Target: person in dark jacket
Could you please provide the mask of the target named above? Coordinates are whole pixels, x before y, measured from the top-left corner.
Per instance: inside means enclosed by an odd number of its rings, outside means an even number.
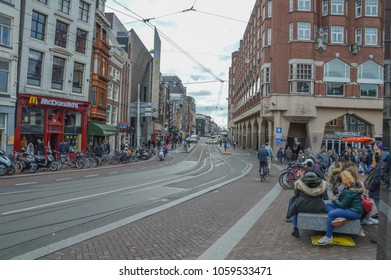
[[[381,177],[382,165],[378,162],[380,162],[380,156],[377,152],[375,155],[376,166],[375,169],[370,172],[374,172],[374,173],[371,180],[370,181],[368,186],[366,186],[369,192],[368,191],[369,198],[373,199],[375,203],[377,212],[370,218],[370,220],[373,224],[377,224],[379,222],[375,219],[378,219],[378,215],[380,204],[380,189]]]
[[[325,209],[328,213],[327,230],[326,235],[317,241],[319,245],[327,245],[333,243],[333,233],[334,227],[342,225],[346,223],[347,219],[350,220],[361,219],[363,211],[361,200],[361,195],[363,191],[363,187],[360,183],[356,181],[352,174],[347,170],[345,170],[340,173],[341,180],[346,189],[341,192],[338,197],[334,198],[332,203],[325,204]]]
[[[267,168],[269,153],[269,152],[264,144],[258,151],[259,169],[260,174],[261,172],[261,170],[263,166],[267,166],[265,167]]]
[[[98,157],[102,157],[103,153],[103,147],[101,143],[98,143],[94,150],[95,155]]]
[[[297,217],[298,213],[302,212],[309,213],[320,213],[325,212],[324,208],[325,204],[322,198],[327,189],[327,185],[325,181],[321,179],[313,172],[306,172],[305,176],[302,177],[295,182],[295,186],[294,193],[293,202],[289,209],[288,219],[290,216],[292,219],[293,229],[292,236],[299,238],[299,232],[297,226]]]

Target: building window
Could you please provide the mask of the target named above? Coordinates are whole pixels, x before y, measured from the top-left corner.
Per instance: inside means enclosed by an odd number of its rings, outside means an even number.
[[[272,35],[272,29],[270,28],[268,28],[267,33],[267,45],[271,45]]]
[[[262,86],[263,96],[270,95],[271,91],[270,84],[270,67],[266,67],[262,69],[262,81],[261,79]]]
[[[41,40],[44,40],[45,38],[46,18],[46,16],[42,14],[35,11],[34,10],[32,14],[31,33],[31,37]]]
[[[52,81],[51,88],[53,89],[62,90],[63,88],[65,64],[65,59],[58,57],[55,56],[53,59],[52,79]]]
[[[69,28],[68,24],[65,23],[60,21],[57,21],[56,26],[55,41],[55,45],[65,48],[67,47],[67,43],[68,29]]]
[[[114,85],[113,96],[113,100],[118,101],[119,93],[119,87],[118,85]]]
[[[324,16],[328,15],[328,0],[323,0],[322,3],[322,15]]]
[[[36,86],[40,86],[41,84],[42,67],[43,57],[43,53],[37,51],[31,50],[30,49],[29,56],[28,67],[27,80],[27,84]]]
[[[106,76],[106,59],[104,58],[102,58],[101,73],[102,76]]]
[[[331,29],[331,43],[338,44],[343,44],[344,42],[344,27],[342,26],[332,26]]]
[[[84,65],[80,63],[75,62],[74,64],[73,77],[73,86],[72,91],[76,93],[82,93],[83,80],[84,72]]]
[[[289,26],[289,40],[292,41],[293,39],[293,23],[290,23]]]
[[[267,5],[268,13],[267,11],[268,15],[267,13],[268,18],[271,18],[272,16],[272,1],[270,0],[268,2],[268,7]]]
[[[89,16],[90,4],[87,3],[83,1],[80,1],[79,6],[79,20],[81,20],[85,22],[88,22],[89,18]]]
[[[344,13],[344,1],[346,0],[331,0],[331,14],[334,15],[343,15]]]
[[[378,85],[374,84],[360,84],[360,89],[361,97],[377,97],[378,91]]]
[[[324,64],[324,81],[329,82],[337,82],[346,83],[350,82],[350,68],[348,64],[339,59],[334,59],[334,60]]]
[[[301,11],[311,11],[311,0],[298,0],[298,10]]]
[[[66,14],[69,14],[70,8],[70,0],[58,0],[58,10]]]
[[[81,53],[85,54],[86,50],[87,36],[88,33],[86,31],[79,29],[77,29],[76,40],[76,44],[75,51]]]
[[[383,84],[384,80],[384,70],[382,66],[373,61],[368,61],[358,66],[358,82],[361,83],[370,83]]]
[[[11,19],[0,15],[0,45],[10,46],[11,27]]]
[[[356,17],[361,17],[362,15],[362,0],[356,0]]]
[[[363,29],[359,28],[355,30],[355,43],[358,45],[362,45],[362,30]]]
[[[112,83],[108,83],[108,99],[111,99],[112,101],[113,97],[113,85]]]
[[[337,126],[337,119],[335,119],[331,121],[329,123],[330,126]]]
[[[322,42],[325,44],[329,43],[328,42],[328,27],[326,26],[327,27],[323,27],[323,33]]]
[[[97,10],[100,10],[103,14],[105,10],[105,6],[104,3],[106,3],[102,0],[96,0],[96,6]]]
[[[344,96],[344,84],[342,83],[328,83],[326,84],[327,88],[327,95],[330,96]]]
[[[105,91],[102,89],[100,89],[99,96],[99,106],[104,106],[105,102]]]
[[[91,91],[91,105],[96,107],[97,105],[97,88],[96,86],[92,86]]]
[[[293,0],[290,0],[289,6],[290,10],[290,12],[293,12]]]
[[[107,105],[106,116],[106,122],[107,124],[111,124],[112,114],[112,108],[110,104]]]
[[[8,86],[9,68],[9,63],[8,61],[0,60],[0,92],[5,93],[9,92],[8,91]]]
[[[378,42],[378,32],[377,28],[365,28],[365,45],[368,45],[377,46]]]
[[[311,24],[308,22],[298,22],[298,40],[310,40],[311,38]]]
[[[112,120],[111,124],[112,122],[112,125],[116,125],[117,123],[117,114],[118,110],[116,106],[113,106]]]
[[[365,5],[365,10],[366,16],[378,16],[378,0],[366,0]]]
[[[43,4],[47,5],[47,1],[49,0],[36,0],[39,2]],[[12,2],[10,1],[5,1],[10,3]]]
[[[310,64],[291,64],[290,67],[290,93],[297,94],[295,93],[302,94],[311,94],[312,92],[312,65]]]
[[[350,117],[350,124],[356,124],[356,118],[352,117]]]

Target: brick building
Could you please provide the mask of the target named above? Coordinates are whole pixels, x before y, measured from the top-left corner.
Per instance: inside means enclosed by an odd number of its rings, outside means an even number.
[[[346,136],[381,136],[384,87],[383,26],[384,12],[382,0],[258,0],[255,4],[238,51],[232,53],[232,64],[230,69],[229,100],[229,124],[231,135],[239,141],[239,147],[256,151],[262,143],[270,142],[275,151],[280,147],[291,146],[294,150],[310,147],[314,151],[318,151],[323,142],[329,148],[342,152],[345,147],[341,139]]]

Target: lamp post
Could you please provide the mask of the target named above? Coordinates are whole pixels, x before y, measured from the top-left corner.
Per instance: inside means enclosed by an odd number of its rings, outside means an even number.
[[[137,114],[136,131],[137,136],[136,141],[137,147],[140,146],[141,133],[140,116],[140,84],[138,84],[137,107]]]

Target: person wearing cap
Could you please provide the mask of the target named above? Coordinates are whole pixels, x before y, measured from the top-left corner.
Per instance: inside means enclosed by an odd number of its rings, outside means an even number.
[[[326,182],[318,177],[316,173],[312,172],[307,172],[306,174],[295,182],[294,195],[291,199],[292,203],[289,208],[288,217],[292,219],[293,231],[291,234],[293,236],[299,238],[299,232],[297,226],[297,217],[298,213],[302,212],[307,213],[321,213],[325,212],[324,210],[325,204],[322,198],[324,194],[327,190],[327,186]]]
[[[352,173],[347,170],[343,170],[340,175],[341,180],[345,188],[339,195],[338,197],[334,197],[333,202],[325,205],[326,212],[328,212],[327,229],[326,235],[321,238],[318,242],[319,245],[327,245],[333,243],[333,235],[334,227],[341,226],[345,224],[349,220],[361,219],[363,211],[361,197],[363,190],[363,186],[358,182],[357,182]]]
[[[314,161],[311,159],[306,159],[303,163],[305,170],[305,175],[308,172],[312,172],[316,174],[320,179],[325,180],[324,174],[320,169],[315,167]]]

